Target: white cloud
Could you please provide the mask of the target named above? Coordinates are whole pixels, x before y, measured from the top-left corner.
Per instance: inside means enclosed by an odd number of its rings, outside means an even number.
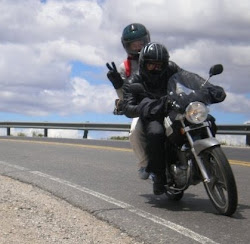
[[[107,85],[93,86],[89,84],[86,80],[78,79],[80,78],[76,78],[72,80],[73,92],[72,102],[74,106],[78,111],[78,112],[85,111],[95,111],[101,113],[108,112],[112,110],[114,104],[115,94],[114,89]]]
[[[46,115],[52,113],[66,114],[81,113],[88,111],[103,113],[112,111],[115,94],[112,88],[108,83],[103,85],[92,85],[88,76],[79,78],[70,76],[73,61],[79,61],[86,65],[96,67],[104,67],[106,62],[114,61],[121,62],[126,56],[120,41],[122,29],[131,22],[141,22],[150,30],[152,40],[166,44],[170,52],[171,58],[184,68],[195,72],[206,77],[209,67],[216,63],[222,63],[224,67],[224,73],[211,81],[224,86],[228,95],[226,101],[219,106],[222,110],[238,113],[243,113],[248,117],[249,98],[250,88],[249,84],[250,70],[249,45],[250,34],[249,30],[250,22],[250,1],[243,0],[239,3],[235,1],[222,1],[178,0],[174,1],[166,0],[136,0],[120,1],[114,0],[98,1],[64,0],[66,1],[49,0],[44,3],[32,0],[23,1],[19,0],[1,0],[0,17],[0,110],[8,112],[19,112],[30,115]],[[106,78],[105,73],[100,75],[99,84]],[[237,106],[237,101],[241,101],[241,106]]]
[[[19,86],[35,89],[40,89],[41,87],[45,87],[53,89],[62,87],[69,77],[70,70],[70,66],[63,60],[58,58],[57,55],[52,55],[49,51],[49,44],[46,51],[41,46],[33,45],[13,44],[9,43],[7,44],[0,44],[1,61],[0,64],[0,78],[1,82],[0,85],[4,85],[4,87],[13,89]]]
[[[82,114],[86,112],[94,111],[98,113],[110,113],[113,109],[114,104],[114,100],[116,97],[114,89],[109,85],[92,85],[85,80],[80,78],[74,78],[69,80],[68,89],[62,90],[56,90],[42,89],[38,92],[32,95],[28,96],[11,91],[0,91],[0,96],[2,101],[0,104],[0,111],[8,111],[18,113],[23,113],[34,116],[43,116],[48,115],[56,111],[59,115],[76,114]]]
[[[79,139],[83,138],[83,132],[78,130],[64,130],[56,129],[58,130],[50,129],[52,130],[48,130],[48,137],[53,138],[66,138]]]
[[[220,143],[224,144],[228,146],[246,146],[246,136],[236,135],[216,135],[216,137],[220,142]]]
[[[174,60],[184,68],[189,70],[194,71],[206,78],[208,77],[208,71],[211,66],[217,63],[223,64],[224,70],[222,74],[211,79],[211,83],[222,85],[225,88],[226,92],[245,93],[250,93],[249,79],[250,75],[250,69],[245,67],[250,65],[250,58],[248,54],[250,53],[250,44],[249,46],[238,44],[240,45],[235,46],[231,44],[226,45],[222,43],[218,43],[214,40],[198,40],[198,41],[186,46],[178,48],[173,50],[173,52],[170,51],[170,58]]]
[[[249,99],[243,95],[239,94],[227,93],[227,96],[225,102],[224,102],[219,105],[223,108],[222,109],[228,112],[237,113],[249,114],[250,103],[250,99]]]
[[[48,131],[48,137],[51,138],[66,138],[79,139],[83,138],[83,131],[75,130],[69,130],[55,129],[51,129],[49,130]],[[44,135],[44,130],[42,129],[29,129],[11,128],[11,135],[14,136],[36,137],[43,137]],[[0,135],[2,136],[6,136],[7,134],[7,133],[6,129],[2,129],[4,128],[0,129]]]

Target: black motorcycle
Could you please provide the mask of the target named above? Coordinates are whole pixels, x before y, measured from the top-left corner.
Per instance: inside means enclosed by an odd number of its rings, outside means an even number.
[[[167,166],[166,173],[168,181],[165,186],[166,190],[166,195],[171,199],[177,201],[183,197],[184,192],[190,185],[194,185],[203,182],[208,195],[214,206],[221,215],[231,216],[236,210],[238,202],[236,182],[231,168],[227,158],[223,152],[220,143],[215,137],[215,124],[212,117],[209,113],[207,105],[201,102],[195,101],[188,104],[185,109],[181,109],[177,101],[171,101],[169,114],[171,114],[171,110],[175,112],[174,120],[169,116],[165,117],[164,122],[166,130],[167,141],[166,146],[166,164]],[[209,77],[203,85],[213,76],[222,73],[223,69],[223,65],[213,65],[209,72]],[[131,88],[137,92],[141,89],[137,87]]]
[[[207,106],[201,102],[191,102],[186,108],[183,113],[178,113],[173,122],[166,116],[165,122],[168,144],[168,155],[172,155],[167,159],[169,167],[167,171],[168,176],[171,180],[166,187],[166,195],[173,200],[180,200],[183,196],[184,192],[190,185],[194,185],[203,182],[208,195],[214,206],[220,214],[230,216],[236,211],[238,199],[237,194],[237,189],[235,179],[231,168],[227,158],[223,152],[219,142],[215,137],[214,127],[216,127],[208,112]],[[222,73],[223,69],[222,65],[214,65],[210,70],[209,77],[203,85],[213,76]],[[178,105],[172,104],[173,110],[178,111]]]

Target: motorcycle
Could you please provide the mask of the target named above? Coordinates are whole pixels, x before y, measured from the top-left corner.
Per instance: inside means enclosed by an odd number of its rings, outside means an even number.
[[[173,122],[168,115],[164,120],[166,130],[166,166],[167,164],[166,174],[168,183],[165,185],[167,197],[172,200],[179,201],[183,196],[186,189],[190,186],[203,182],[207,193],[212,203],[219,213],[223,215],[230,216],[235,213],[238,202],[236,182],[231,168],[227,158],[224,153],[219,142],[215,137],[213,129],[216,126],[208,112],[208,108],[204,103],[196,101],[189,103],[184,112],[179,109],[178,101],[171,101],[171,110],[175,112],[175,118]],[[224,67],[219,64],[211,67],[209,73],[209,77],[202,86],[213,76],[222,73]],[[141,88],[135,87],[136,92]]]

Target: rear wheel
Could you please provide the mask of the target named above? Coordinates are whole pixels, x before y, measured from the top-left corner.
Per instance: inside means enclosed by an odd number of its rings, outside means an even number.
[[[201,157],[211,182],[205,182],[204,185],[208,195],[214,206],[217,209],[219,213],[227,216],[231,216],[236,210],[238,202],[236,182],[231,168],[229,163],[227,159],[220,146],[217,146],[203,151],[201,154]]]

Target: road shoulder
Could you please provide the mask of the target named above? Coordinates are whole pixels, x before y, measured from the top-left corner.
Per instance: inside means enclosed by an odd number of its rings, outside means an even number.
[[[27,244],[32,243],[55,243],[66,244],[82,243],[125,244],[137,244],[141,243],[130,237],[126,234],[105,222],[97,219],[89,213],[73,206],[61,199],[56,197],[51,194],[29,184],[23,183],[5,176],[0,175],[0,214],[1,218],[0,229],[0,243],[23,243]]]

